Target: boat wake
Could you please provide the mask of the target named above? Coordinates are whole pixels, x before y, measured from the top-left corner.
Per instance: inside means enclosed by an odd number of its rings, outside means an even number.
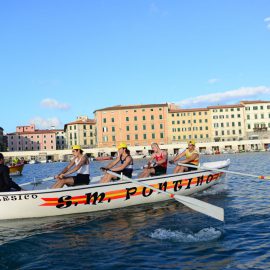
[[[151,238],[161,240],[169,240],[175,242],[191,243],[202,242],[212,241],[220,238],[222,234],[222,232],[212,227],[208,227],[210,228],[205,228],[196,233],[191,232],[175,231],[168,230],[164,229],[157,229],[152,233],[150,235]]]
[[[219,185],[215,185],[199,193],[198,193],[196,197],[204,196],[209,195],[217,195],[222,193],[226,193],[226,192],[228,189],[228,185],[225,183],[220,183]]]

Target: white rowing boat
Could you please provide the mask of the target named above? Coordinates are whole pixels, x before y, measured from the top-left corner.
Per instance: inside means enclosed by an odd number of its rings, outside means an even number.
[[[189,201],[185,203],[185,198],[192,200],[191,204],[199,202],[204,203],[203,208],[207,208],[211,205],[188,196],[206,189],[219,182],[224,177],[225,173],[214,171],[213,168],[222,169],[228,168],[230,160],[225,161],[212,162],[203,164],[205,169],[176,174],[171,174],[134,180],[124,179],[116,182],[104,183],[91,182],[89,185],[82,186],[68,187],[57,189],[50,189],[46,188],[35,190],[32,189],[37,186],[34,182],[23,188],[32,190],[0,193],[0,220],[26,218],[31,218],[72,214],[88,212],[92,212],[127,207],[136,205],[163,201],[174,198],[197,211],[197,207],[191,207]],[[154,187],[151,190],[149,186]],[[222,217],[218,219],[222,220]]]

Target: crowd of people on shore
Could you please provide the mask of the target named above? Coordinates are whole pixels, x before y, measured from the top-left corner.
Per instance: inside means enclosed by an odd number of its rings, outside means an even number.
[[[145,178],[147,177],[163,175],[167,173],[167,169],[168,163],[175,164],[174,173],[179,173],[194,170],[196,170],[199,163],[199,154],[195,147],[195,140],[189,140],[187,148],[172,159],[173,160],[168,161],[168,156],[166,151],[161,149],[157,143],[151,143],[152,154],[146,165],[143,167],[143,171],[139,174],[138,178]],[[60,188],[64,186],[69,186],[88,185],[90,181],[90,162],[88,156],[83,154],[83,151],[80,145],[74,145],[72,148],[72,153],[73,157],[69,163],[60,173],[55,176],[56,182],[51,188]],[[100,180],[101,183],[107,183],[111,181],[116,181],[121,179],[121,175],[130,178],[132,178],[134,162],[127,145],[123,142],[118,145],[118,156],[106,166],[99,168],[104,172],[104,176]],[[23,190],[9,177],[9,168],[4,163],[4,157],[2,153],[0,153],[0,192],[4,192],[14,190]],[[74,172],[77,175],[73,176]]]

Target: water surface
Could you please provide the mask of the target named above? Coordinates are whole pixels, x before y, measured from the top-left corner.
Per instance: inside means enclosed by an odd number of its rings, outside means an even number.
[[[220,222],[186,207],[175,201],[170,201],[156,204],[146,205],[98,213],[71,215],[59,217],[6,221],[0,221],[0,269],[135,269],[255,269],[270,269],[270,217],[269,202],[270,181],[228,174],[224,182],[196,195],[198,199],[205,201],[224,208],[225,212],[225,222]],[[258,175],[270,175],[270,152],[207,156],[202,156],[203,161],[221,160],[231,158],[231,165],[229,170]],[[36,178],[43,178],[57,174],[67,163],[51,163],[26,165],[23,172],[23,176],[14,178],[19,184]],[[100,167],[107,163],[92,162],[91,169],[93,175],[97,175]],[[145,160],[135,160],[137,169],[143,165]]]

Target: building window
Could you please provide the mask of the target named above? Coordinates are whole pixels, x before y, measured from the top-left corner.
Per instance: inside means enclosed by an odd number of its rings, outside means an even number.
[[[137,116],[134,116],[134,121],[137,121]]]
[[[143,139],[147,139],[147,134],[143,134]]]
[[[163,119],[162,115],[159,115],[159,119],[162,120]]]
[[[151,115],[151,120],[154,120],[154,115]]]
[[[146,116],[144,116],[143,115],[142,120],[146,120]]]
[[[143,130],[146,130],[146,125],[143,125]]]
[[[130,138],[130,135],[127,135],[127,139],[129,142]]]
[[[126,125],[126,131],[129,131],[130,130],[128,125],[127,127]]]
[[[138,140],[138,134],[135,134],[135,140]]]
[[[152,139],[155,139],[155,133],[152,133]]]
[[[160,138],[163,139],[164,137],[164,133],[160,133]]]
[[[126,117],[126,121],[129,121],[129,117]]]
[[[106,123],[106,118],[103,118],[103,123]]]

